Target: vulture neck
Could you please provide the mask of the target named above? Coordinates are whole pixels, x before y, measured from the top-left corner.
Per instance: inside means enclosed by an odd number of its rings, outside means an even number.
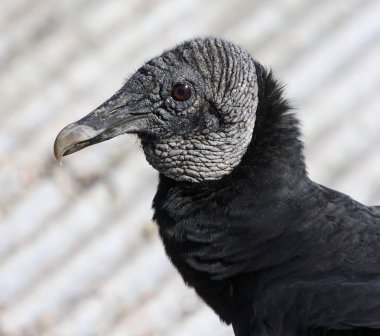
[[[256,68],[259,90],[259,101],[256,114],[255,126],[251,142],[240,164],[234,172],[235,175],[246,176],[254,182],[258,177],[262,181],[270,182],[275,178],[277,182],[284,181],[278,186],[286,186],[286,184],[302,180],[307,180],[307,176],[303,151],[303,144],[301,140],[301,134],[299,126],[299,122],[284,96],[282,85],[274,79],[271,72],[267,72],[264,67],[257,63]],[[235,176],[230,176],[233,178],[238,178]]]
[[[298,120],[283,95],[283,86],[273,78],[272,73],[267,71],[264,67],[255,62],[258,86],[259,101],[256,113],[256,119],[252,139],[238,166],[228,175],[216,181],[208,181],[200,183],[192,183],[175,181],[160,174],[160,186],[164,185],[169,188],[178,188],[185,191],[204,193],[227,189],[236,184],[240,192],[246,188],[257,191],[264,190],[267,184],[276,184],[278,188],[285,188],[289,185],[303,181],[308,181],[303,152],[303,145]]]

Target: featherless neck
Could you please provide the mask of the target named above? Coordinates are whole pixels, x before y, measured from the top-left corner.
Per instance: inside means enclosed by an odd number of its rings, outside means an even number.
[[[255,124],[252,138],[238,166],[233,169],[231,173],[216,181],[204,181],[197,184],[173,180],[160,174],[160,179],[168,186],[190,191],[201,191],[206,194],[222,188],[231,187],[238,185],[241,193],[242,188],[264,190],[264,183],[277,184],[278,188],[284,188],[295,183],[309,182],[304,161],[303,144],[300,139],[301,135],[298,121],[287,101],[284,99],[282,86],[273,78],[272,74],[259,64],[255,63],[259,93]],[[238,184],[239,180],[246,183]]]

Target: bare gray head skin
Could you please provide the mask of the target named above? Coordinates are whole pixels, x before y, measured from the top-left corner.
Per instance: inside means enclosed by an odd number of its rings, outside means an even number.
[[[258,87],[254,61],[246,51],[224,40],[215,38],[193,39],[176,47],[149,61],[136,72],[115,95],[84,118],[64,128],[57,137],[55,144],[55,154],[58,159],[92,144],[109,139],[122,133],[134,133],[139,136],[148,162],[162,174],[177,181],[198,182],[217,180],[228,174],[239,164],[252,138],[258,101]]]

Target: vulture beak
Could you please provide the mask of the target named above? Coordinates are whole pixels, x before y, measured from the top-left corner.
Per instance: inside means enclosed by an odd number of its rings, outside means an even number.
[[[122,93],[118,92],[112,97],[93,111],[79,121],[70,124],[61,130],[55,140],[54,147],[54,154],[57,161],[61,162],[63,156],[76,152],[86,147],[112,138],[125,133],[137,133],[146,128],[148,112],[137,112],[128,105],[128,100]]]

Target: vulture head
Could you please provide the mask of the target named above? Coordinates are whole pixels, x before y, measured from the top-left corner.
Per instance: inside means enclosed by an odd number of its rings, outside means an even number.
[[[171,179],[196,183],[219,179],[228,174],[239,164],[251,140],[254,128],[258,103],[258,89],[255,63],[246,51],[229,42],[215,38],[206,38],[188,41],[168,51],[144,64],[112,97],[82,119],[65,127],[56,138],[54,149],[57,160],[88,146],[125,133],[137,134],[141,141],[144,152],[149,163],[160,172]]]

